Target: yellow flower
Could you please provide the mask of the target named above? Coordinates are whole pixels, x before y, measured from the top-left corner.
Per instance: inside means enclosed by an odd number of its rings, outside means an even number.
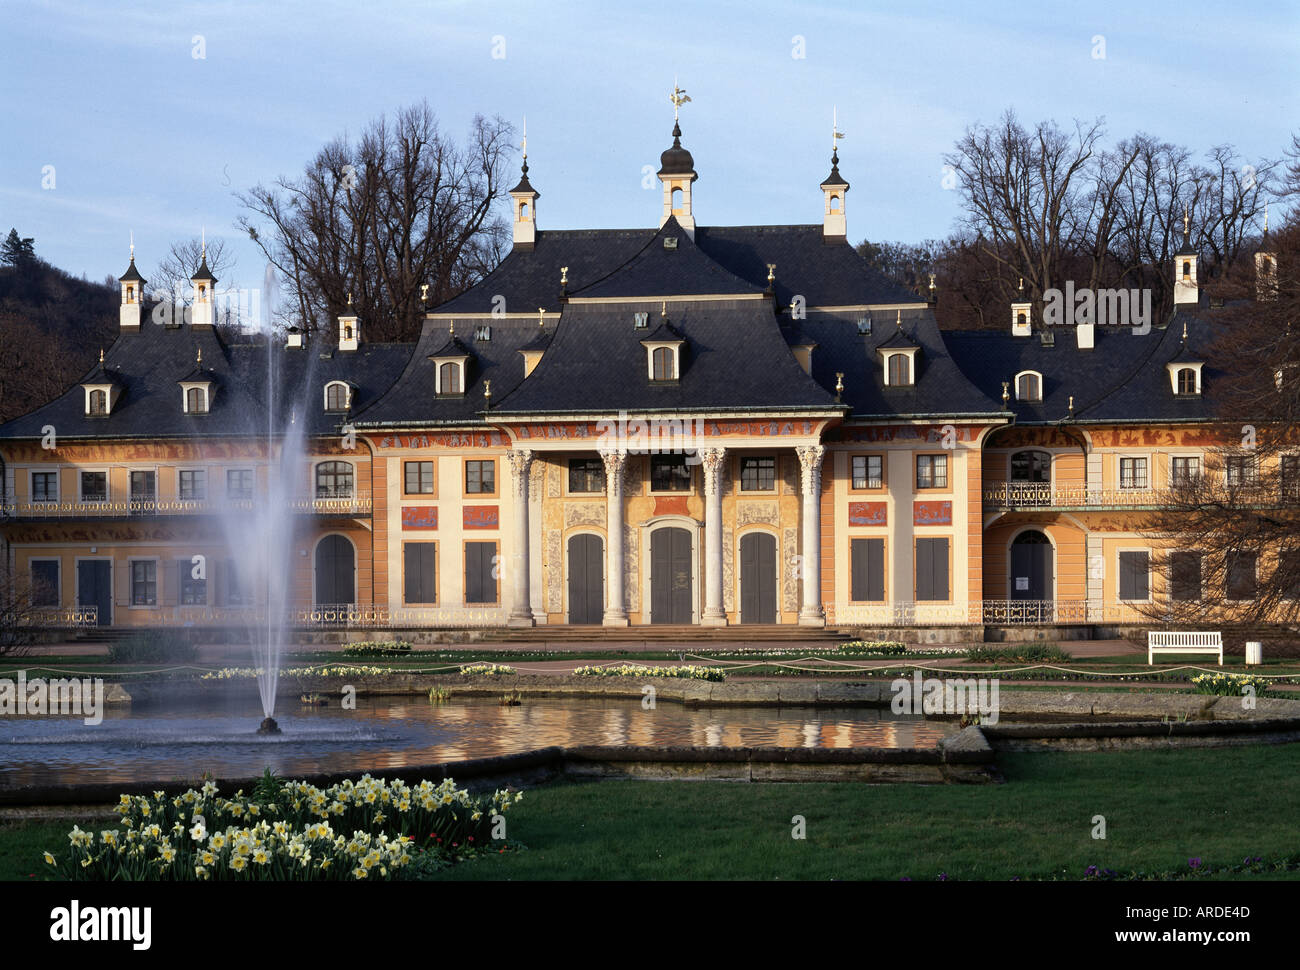
[[[51,865],[55,865],[55,860],[53,856],[47,850],[44,854],[44,859],[47,864]]]
[[[269,857],[265,850],[260,848],[254,853],[253,860],[254,862],[260,865],[266,865],[269,861]]]
[[[237,872],[242,871],[246,866],[246,860],[241,856],[234,856],[231,860],[230,864],[232,869]]]

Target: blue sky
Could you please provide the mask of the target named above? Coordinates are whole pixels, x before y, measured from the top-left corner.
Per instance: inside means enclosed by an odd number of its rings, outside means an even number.
[[[1249,158],[1279,155],[1297,124],[1298,3],[1229,6],[1215,2],[1159,3],[1139,12],[1126,3],[815,3],[723,2],[682,4],[415,2],[33,2],[4,0],[1,44],[0,234],[15,225],[48,261],[96,280],[123,271],[131,231],[146,276],[172,241],[206,231],[233,244],[238,261],[230,283],[259,284],[264,263],[256,248],[234,230],[240,209],[233,192],[298,172],[327,140],[425,97],[448,130],[460,137],[476,112],[528,121],[530,179],[542,194],[537,214],[542,229],[656,225],[659,188],[642,189],[642,172],[670,142],[673,75],[694,99],[682,108],[683,141],[696,158],[695,210],[701,225],[819,222],[821,181],[829,169],[831,110],[839,107],[842,173],[852,184],[847,207],[850,238],[915,240],[947,234],[957,214],[957,196],[942,187],[942,155],[972,122],[990,122],[1011,106],[1024,121],[1105,118],[1112,140],[1143,130],[1199,151],[1230,142]],[[1104,36],[1105,58],[1094,57],[1096,35]]]

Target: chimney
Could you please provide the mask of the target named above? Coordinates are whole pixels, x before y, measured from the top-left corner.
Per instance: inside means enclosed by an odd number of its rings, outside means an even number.
[[[1023,278],[1019,280],[1018,298],[1011,303],[1012,336],[1029,337],[1032,332],[1032,303],[1025,298],[1023,287]]]
[[[359,325],[358,318],[352,311],[352,297],[350,292],[347,297],[348,303],[347,313],[339,316],[339,342],[338,347],[339,351],[357,351],[359,343]]]

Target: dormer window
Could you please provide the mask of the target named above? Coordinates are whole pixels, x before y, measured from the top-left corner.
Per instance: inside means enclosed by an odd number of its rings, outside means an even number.
[[[1037,402],[1042,401],[1042,376],[1039,372],[1031,371],[1022,372],[1016,376],[1016,397],[1018,401]]]
[[[1167,365],[1167,369],[1170,375],[1172,392],[1178,397],[1199,396],[1202,392],[1201,380],[1202,376],[1202,362],[1180,360]]]
[[[109,414],[117,399],[119,392],[119,387],[114,384],[89,384],[83,386],[85,394],[85,415],[90,416],[105,416]]]
[[[685,338],[667,321],[665,312],[664,320],[646,339],[640,340],[647,352],[647,375],[652,382],[670,382],[680,380],[681,372],[681,351]]]
[[[185,390],[184,403],[184,409],[186,413],[195,414],[203,414],[208,412],[208,402],[207,389],[203,387],[190,387]]]
[[[675,380],[677,375],[676,354],[672,348],[661,347],[652,350],[652,379],[658,381]]]
[[[463,364],[455,361],[441,363],[437,369],[437,382],[436,393],[444,395],[463,394]]]
[[[338,381],[333,381],[326,384],[325,389],[325,410],[337,412],[346,411],[350,408],[351,388],[346,382]]]
[[[490,325],[483,325],[476,328],[475,335],[476,342],[487,342],[491,340],[491,329]]]
[[[634,315],[634,329],[644,329],[648,328],[649,314],[648,312],[636,312]]]
[[[915,385],[915,349],[910,350],[883,351],[884,379],[886,386],[894,387],[911,386]]]

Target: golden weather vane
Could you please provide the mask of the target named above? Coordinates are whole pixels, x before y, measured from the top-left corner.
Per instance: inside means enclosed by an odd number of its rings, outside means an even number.
[[[692,100],[686,93],[685,89],[679,87],[675,77],[673,93],[670,96],[670,101],[674,106],[674,117],[675,123],[678,119],[678,114],[681,105]]]

